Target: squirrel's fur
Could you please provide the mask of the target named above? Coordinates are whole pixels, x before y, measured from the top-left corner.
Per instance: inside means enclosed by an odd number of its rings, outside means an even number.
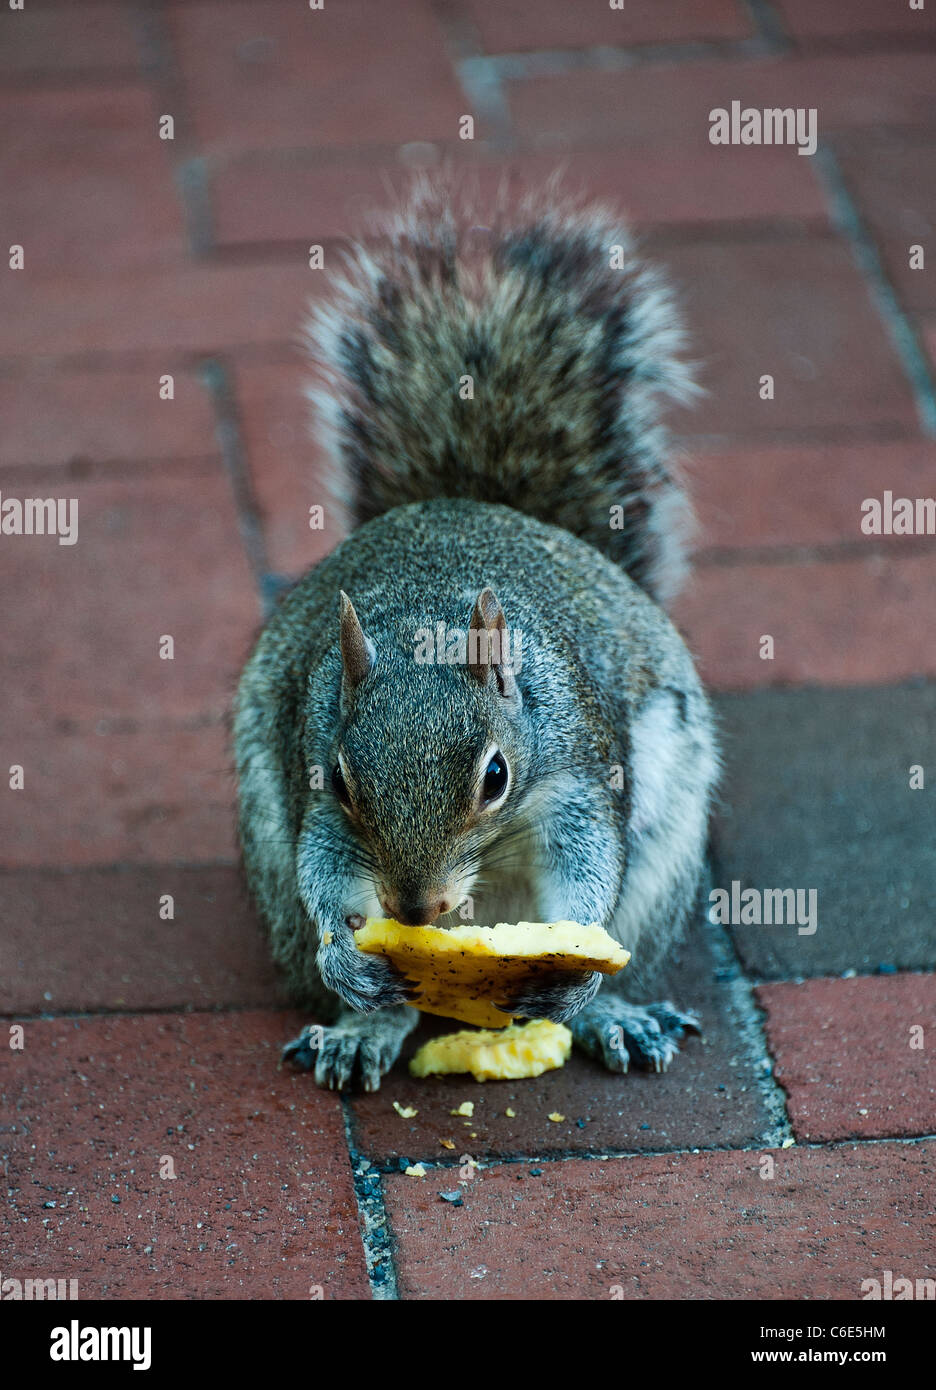
[[[637,256],[627,227],[602,209],[528,199],[523,218],[511,221],[495,207],[488,226],[433,184],[424,183],[401,212],[376,223],[383,237],[377,247],[353,246],[345,274],[332,283],[328,304],[314,314],[306,337],[328,387],[314,396],[336,466],[337,487],[357,525],[403,503],[455,496],[507,505],[579,536],[616,561],[655,598],[671,596],[683,575],[683,546],[690,515],[686,497],[673,472],[669,439],[660,418],[661,401],[685,401],[696,391],[689,370],[677,355],[684,338],[666,282]],[[477,394],[478,409],[458,389],[467,377]],[[624,512],[614,530],[609,523],[612,506]]]
[[[261,635],[238,689],[235,728],[244,863],[278,958],[301,1000],[331,1027],[290,1049],[324,1084],[377,1086],[416,1020],[404,983],[383,960],[356,951],[348,917],[383,914],[385,903],[446,912],[470,893],[477,922],[567,918],[600,922],[634,953],[632,965],[592,1003],[600,979],[558,980],[510,1001],[516,1013],[569,1019],[578,1043],[618,1071],[633,1061],[665,1066],[691,1017],[667,1005],[636,1005],[693,912],[705,855],[708,803],[717,763],[708,705],[685,646],[654,598],[671,590],[681,567],[679,514],[687,510],[666,463],[659,399],[687,395],[690,377],[673,353],[681,341],[668,294],[657,277],[637,264],[625,230],[605,216],[547,210],[508,226],[462,227],[445,203],[424,194],[381,244],[354,252],[352,268],[313,328],[315,358],[328,372],[331,431],[357,529],[287,594]],[[478,628],[522,633],[522,661],[422,662],[414,656],[420,632]],[[492,809],[479,798],[491,749],[510,766],[510,786]],[[612,507],[623,507],[624,529],[610,527]]]

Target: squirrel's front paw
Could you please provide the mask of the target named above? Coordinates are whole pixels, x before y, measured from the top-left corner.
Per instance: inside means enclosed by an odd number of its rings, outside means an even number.
[[[630,1064],[661,1072],[665,1071],[679,1050],[679,1045],[686,1031],[700,1032],[699,1019],[694,1013],[678,1009],[668,1001],[641,1006],[628,1003],[613,996],[598,1001],[572,1025],[574,1040],[584,1050],[612,1071],[627,1072]]]
[[[403,1042],[419,1021],[418,1012],[405,1008],[398,1008],[379,1014],[366,1017],[347,1014],[330,1027],[311,1025],[283,1048],[283,1059],[307,1071],[313,1071],[317,1084],[330,1089],[344,1089],[358,1080],[366,1092],[379,1089],[381,1079],[397,1059]]]
[[[354,942],[353,924],[363,925],[363,918],[352,916],[342,920],[338,927],[322,932],[316,960],[323,983],[353,1009],[361,1013],[367,1013],[409,1001],[413,994],[413,986],[386,958],[367,954],[358,950]]]
[[[542,982],[531,982],[504,1001],[497,1001],[497,1006],[510,1014],[537,1019],[546,1019],[560,1023],[572,1018],[592,1000],[600,987],[603,977],[598,971],[587,974],[572,972],[561,972]]]

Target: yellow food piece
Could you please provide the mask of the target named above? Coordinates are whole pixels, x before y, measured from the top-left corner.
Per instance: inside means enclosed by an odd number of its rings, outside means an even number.
[[[479,1081],[536,1077],[545,1071],[563,1066],[571,1052],[572,1034],[566,1026],[546,1020],[533,1020],[525,1023],[512,1025],[501,1030],[464,1030],[428,1041],[418,1051],[408,1065],[413,1076],[469,1072]]]
[[[499,924],[495,926],[460,925],[452,928],[401,925],[390,919],[370,919],[354,934],[357,947],[365,952],[384,955],[419,989],[413,1008],[485,1027],[509,1025],[514,1019],[490,1001],[503,1000],[518,989],[558,971],[615,973],[626,965],[631,956],[597,924],[585,925],[573,922]]]

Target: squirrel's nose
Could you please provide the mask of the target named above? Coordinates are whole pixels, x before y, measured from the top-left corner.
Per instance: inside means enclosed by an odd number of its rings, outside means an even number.
[[[384,909],[393,919],[404,925],[418,926],[431,924],[441,915],[449,911],[452,905],[451,901],[444,896],[427,900],[397,900],[388,895],[380,900]]]

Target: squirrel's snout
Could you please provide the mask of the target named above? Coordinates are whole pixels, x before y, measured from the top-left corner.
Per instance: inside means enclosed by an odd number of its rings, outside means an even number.
[[[381,905],[389,917],[404,925],[415,926],[428,925],[436,921],[439,916],[451,910],[453,902],[448,896],[414,899],[403,899],[386,892],[380,899]]]

